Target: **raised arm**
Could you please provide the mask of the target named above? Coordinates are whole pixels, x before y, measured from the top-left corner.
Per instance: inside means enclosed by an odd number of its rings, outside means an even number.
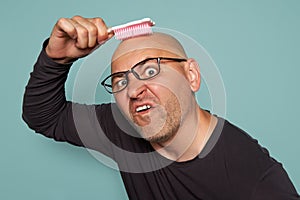
[[[75,145],[82,146],[86,146],[93,149],[102,150],[106,148],[105,144],[99,147],[99,125],[94,111],[103,112],[103,115],[106,115],[108,111],[108,106],[103,105],[95,106],[91,106],[76,104],[66,101],[64,85],[72,62],[87,55],[96,48],[112,37],[112,35],[107,34],[107,28],[103,20],[99,18],[87,19],[77,16],[70,19],[64,18],[60,19],[54,27],[49,40],[46,40],[43,46],[43,49],[36,63],[25,91],[23,102],[23,112],[22,117],[29,127],[37,132],[54,139],[58,141],[66,141]],[[80,135],[74,121],[74,109],[82,114],[81,118],[95,119],[84,122],[86,127],[85,132]]]

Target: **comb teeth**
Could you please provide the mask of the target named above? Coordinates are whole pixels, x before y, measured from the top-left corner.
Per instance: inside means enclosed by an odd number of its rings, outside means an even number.
[[[149,18],[144,18],[144,19],[131,22],[123,25],[117,26],[111,28],[111,31],[114,31],[115,37],[115,38],[119,40],[123,40],[139,36],[143,35],[147,35],[152,34],[152,30],[151,26],[153,26],[156,24]]]
[[[147,24],[141,24],[137,25],[134,25],[132,26],[119,29],[117,29],[114,31],[115,35],[115,38],[119,40],[123,40],[134,37],[142,35],[145,35],[152,34],[152,31],[151,26],[150,26]]]

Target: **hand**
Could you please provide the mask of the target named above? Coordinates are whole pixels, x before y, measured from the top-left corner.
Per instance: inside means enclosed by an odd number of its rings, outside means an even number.
[[[113,37],[113,33],[108,33],[107,28],[104,22],[101,18],[84,18],[80,16],[75,16],[71,18],[62,18],[58,20],[53,29],[46,50],[47,55],[54,60],[59,63],[68,63],[85,56],[92,52],[96,48],[100,45],[104,43],[112,37]]]

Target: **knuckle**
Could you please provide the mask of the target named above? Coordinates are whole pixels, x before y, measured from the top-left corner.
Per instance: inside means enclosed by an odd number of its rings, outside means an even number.
[[[58,27],[59,26],[62,26],[66,21],[68,19],[64,18],[59,18],[57,22]]]
[[[94,18],[95,21],[99,23],[104,23],[104,20],[102,18],[96,17],[98,18]]]
[[[82,17],[78,15],[76,15],[71,18],[71,19],[75,20],[79,20],[83,18]]]
[[[94,20],[96,24],[105,25],[105,23],[103,19],[101,18],[94,18]]]
[[[83,36],[88,36],[88,30],[82,27],[78,27],[77,30],[78,33]]]

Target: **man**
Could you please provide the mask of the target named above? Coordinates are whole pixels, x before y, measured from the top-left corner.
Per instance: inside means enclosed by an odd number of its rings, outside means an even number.
[[[65,100],[64,86],[69,69],[74,61],[89,54],[112,37],[102,19],[98,18],[88,19],[78,16],[69,19],[62,18],[55,25],[49,40],[47,40],[35,66],[25,92],[23,107],[23,118],[32,129],[48,137],[97,150],[115,160],[119,166],[124,184],[130,199],[206,199],[255,200],[262,199],[267,200],[300,199],[287,174],[280,163],[271,158],[266,150],[258,145],[256,141],[244,132],[223,119],[213,115],[198,106],[194,93],[200,88],[200,73],[197,62],[193,59],[188,58],[181,44],[171,36],[160,33],[132,38],[121,42],[112,56],[111,75],[101,82],[108,92],[114,95],[117,104],[86,105],[76,104]]]

